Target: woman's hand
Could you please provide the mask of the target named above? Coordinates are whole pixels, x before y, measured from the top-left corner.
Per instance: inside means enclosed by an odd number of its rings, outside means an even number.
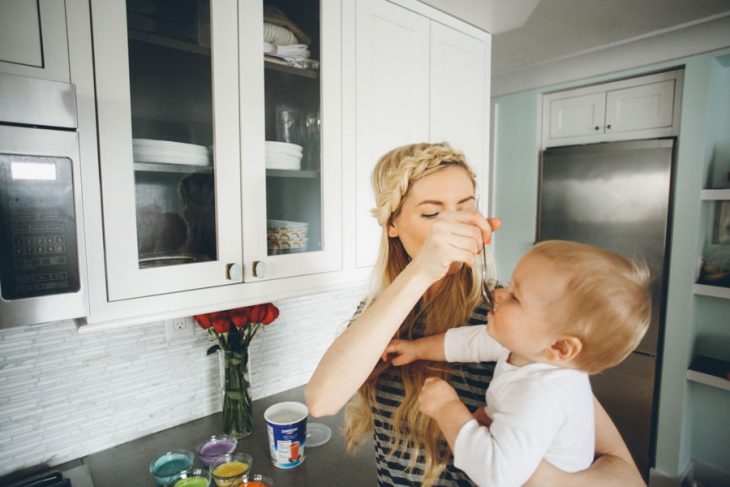
[[[482,251],[483,243],[491,243],[491,233],[501,225],[501,221],[496,218],[485,219],[476,209],[467,211],[449,211],[441,212],[435,220],[427,237],[411,265],[416,268],[432,282],[436,282],[448,274],[454,263],[463,264],[473,267],[477,256]]]

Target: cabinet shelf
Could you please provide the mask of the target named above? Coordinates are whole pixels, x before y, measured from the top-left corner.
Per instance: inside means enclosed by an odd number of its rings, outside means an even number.
[[[319,177],[319,171],[313,170],[293,170],[271,169],[266,169],[266,177],[293,178],[316,179]]]
[[[695,284],[693,287],[693,293],[697,295],[701,295],[722,298],[726,299],[730,299],[730,288],[703,284]]]
[[[701,191],[701,200],[730,200],[730,189],[706,189]]]
[[[319,71],[309,68],[299,68],[279,63],[266,59],[264,63],[265,68],[270,70],[282,72],[315,79],[319,77]]]
[[[128,29],[128,38],[150,44],[206,56],[210,56],[211,52],[210,47],[203,46],[189,42],[184,41],[159,35],[132,29]]]
[[[720,389],[730,391],[730,381],[716,376],[696,371],[690,369],[687,372],[687,379],[693,382],[699,383]]]
[[[175,173],[179,174],[200,173],[213,173],[213,166],[205,166],[181,164],[157,163],[142,163],[134,162],[134,168],[135,172],[162,173]]]
[[[730,362],[708,356],[696,355],[692,361],[687,372],[687,378],[692,381],[712,386],[721,389],[730,391]]]

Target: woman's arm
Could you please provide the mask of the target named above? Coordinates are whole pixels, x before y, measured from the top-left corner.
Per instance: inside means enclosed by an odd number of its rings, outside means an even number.
[[[305,389],[305,398],[311,415],[316,417],[336,414],[362,385],[375,366],[382,353],[410,311],[431,285],[446,275],[452,263],[457,262],[473,267],[477,253],[482,249],[482,241],[491,238],[491,229],[487,220],[475,211],[453,211],[441,213],[431,227],[429,234],[415,257],[381,295],[337,338],[324,355]],[[489,220],[496,227],[500,226],[498,220]]]
[[[426,290],[430,287],[431,283],[416,273],[410,264],[378,298],[375,302],[358,317],[343,333],[339,335],[323,356],[305,390],[305,397],[310,414],[314,417],[335,415],[361,386],[375,366],[383,351],[405,318]]]
[[[616,427],[602,406],[594,397],[595,415],[596,459],[589,469],[575,473],[567,473],[560,470],[543,460],[535,473],[525,485],[534,487],[555,486],[565,487],[593,485],[623,487],[646,486],[634,462],[628,449]]]

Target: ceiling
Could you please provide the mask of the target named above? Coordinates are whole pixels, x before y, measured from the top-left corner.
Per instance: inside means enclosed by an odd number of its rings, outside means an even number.
[[[730,0],[421,0],[493,34],[492,59],[492,76],[498,76],[607,47],[674,29],[687,24],[698,23],[711,18],[730,14]]]

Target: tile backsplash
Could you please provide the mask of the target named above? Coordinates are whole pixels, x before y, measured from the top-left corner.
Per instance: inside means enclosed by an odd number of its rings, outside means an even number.
[[[164,321],[125,328],[79,334],[74,322],[68,321],[0,330],[0,475],[41,463],[55,465],[214,413],[221,410],[220,375],[217,355],[206,356],[206,349],[214,343],[208,333],[189,321],[192,332],[167,336]],[[262,398],[306,383],[327,347],[349,320],[367,289],[358,286],[331,292],[275,302],[282,313],[273,324],[259,331],[250,347],[250,368],[253,399]]]

